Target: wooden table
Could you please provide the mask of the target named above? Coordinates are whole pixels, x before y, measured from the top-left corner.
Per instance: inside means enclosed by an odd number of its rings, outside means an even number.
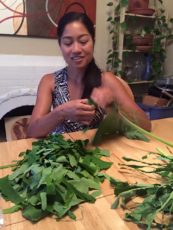
[[[30,230],[40,229],[41,230],[45,229],[58,230],[109,230],[118,229],[125,230],[131,229],[135,230],[140,228],[132,223],[123,220],[124,213],[122,209],[111,210],[111,205],[115,199],[113,188],[112,188],[106,180],[102,185],[102,195],[98,198],[94,204],[86,203],[81,204],[75,213],[77,217],[76,222],[66,217],[58,222],[52,218],[46,218],[35,224],[33,224],[23,218],[20,212],[14,213],[15,214],[4,215],[4,219],[5,225],[3,229],[8,230],[21,230],[25,229]],[[106,173],[118,179],[130,182],[131,183],[137,182],[148,183],[154,183],[159,179],[154,175],[147,176],[131,170],[121,170],[119,163],[125,163],[123,156],[139,159],[150,151],[156,151],[156,148],[159,147],[167,151],[165,145],[151,139],[150,142],[146,142],[135,140],[130,140],[124,137],[118,137],[104,142],[99,147],[109,150],[110,154],[110,157],[104,159],[113,162],[112,167],[106,171]],[[31,147],[32,143],[34,139],[25,139],[23,140],[0,143],[0,165],[5,165],[11,163],[11,161],[17,159],[19,153]],[[154,133],[165,139],[173,142],[172,128],[173,126],[173,118],[167,118],[169,119],[164,119],[152,121],[153,133]],[[65,135],[65,138],[78,139],[87,139],[91,140],[96,130],[90,130],[85,133],[81,132],[70,133]],[[6,202],[1,199],[0,206],[4,208],[10,207],[10,203]],[[11,172],[8,170],[10,169],[0,170],[0,178]],[[173,148],[169,148],[173,153]],[[152,160],[157,161],[154,158]]]

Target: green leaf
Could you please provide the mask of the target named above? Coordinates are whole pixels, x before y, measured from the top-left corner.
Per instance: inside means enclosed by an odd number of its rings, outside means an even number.
[[[101,170],[107,169],[111,167],[110,166],[114,163],[110,162],[108,162],[98,159],[100,158],[92,157],[92,163],[93,161],[95,165],[96,164],[99,168]]]
[[[28,206],[25,208],[24,209],[22,213],[23,217],[24,217],[29,220],[33,222],[36,222],[47,216],[49,213],[46,211],[44,211],[40,209],[36,208],[33,206]]]
[[[127,138],[132,139],[142,140],[148,142],[149,142],[149,139],[143,134],[138,131],[133,129],[128,129],[130,130],[126,130],[124,133],[124,134]]]
[[[77,196],[78,197],[83,200],[85,201],[92,202],[92,203],[95,202],[95,198],[87,193],[83,192],[80,192],[85,190],[86,192],[86,189],[84,185],[80,186],[80,188],[75,186],[74,187],[75,183],[68,183],[64,181],[65,185],[66,183],[67,188],[73,191]]]
[[[64,156],[59,156],[56,160],[56,162],[61,163],[67,163],[68,161],[66,157]]]
[[[55,209],[56,215],[60,218],[61,218],[68,212],[69,208],[69,206],[66,206],[59,202],[55,202],[53,206],[54,211]]]
[[[9,179],[12,180],[19,176],[20,175],[24,174],[24,173],[27,169],[28,168],[28,164],[26,163],[23,164],[18,168],[14,171],[14,173],[9,176]]]
[[[47,197],[46,192],[41,192],[40,195],[41,200],[41,204],[42,210],[46,210],[47,206]]]
[[[91,193],[91,195],[95,198],[96,198],[102,194],[101,190],[98,190]]]
[[[76,217],[73,212],[69,211],[68,210],[67,214],[71,219],[76,220]]]
[[[119,134],[119,131],[121,126],[120,117],[119,118],[117,107],[114,105],[112,105],[111,110],[99,125],[99,126],[93,139],[92,142],[93,145],[99,145],[103,140],[114,136],[114,137]]]
[[[71,154],[68,155],[69,158],[69,162],[72,167],[77,166],[77,162],[75,157]]]
[[[14,203],[17,204],[22,204],[24,201],[23,200],[13,188],[10,183],[9,180],[8,176],[4,176],[6,177],[0,178],[0,191],[4,199],[5,198],[7,200],[9,200]]]
[[[4,169],[14,167],[17,165],[15,164],[12,164],[8,165],[0,166],[0,169]]]
[[[37,186],[38,189],[42,184],[46,184],[46,180],[48,177],[49,176],[50,176],[52,172],[52,168],[45,168],[42,172],[41,178],[38,185]]]
[[[14,206],[7,209],[3,209],[3,214],[9,214],[19,211],[21,209],[21,205],[14,205]]]
[[[111,206],[112,209],[114,209],[118,208],[119,204],[119,197],[117,198],[116,199],[112,205]]]

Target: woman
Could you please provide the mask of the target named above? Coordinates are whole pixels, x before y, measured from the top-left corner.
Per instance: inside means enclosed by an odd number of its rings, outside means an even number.
[[[97,127],[100,121],[103,119],[104,113],[111,103],[114,102],[118,105],[120,110],[128,116],[132,120],[146,130],[150,130],[151,125],[145,114],[129,96],[121,82],[110,72],[102,72],[97,66],[94,61],[93,54],[94,47],[95,31],[92,23],[86,14],[73,12],[71,12],[64,15],[59,22],[57,32],[59,45],[67,65],[68,66],[52,74],[46,74],[41,80],[38,89],[36,104],[33,111],[28,129],[28,137],[42,137],[47,135],[50,133],[60,133],[76,131],[84,129],[87,126],[91,128]],[[92,98],[97,103],[97,107],[88,103],[88,98]],[[53,104],[53,110],[50,109]]]

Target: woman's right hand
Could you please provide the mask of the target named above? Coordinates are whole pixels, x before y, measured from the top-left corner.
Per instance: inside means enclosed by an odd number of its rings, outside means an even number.
[[[64,118],[65,120],[69,120],[79,122],[86,125],[89,125],[93,119],[95,114],[95,108],[94,106],[89,104],[88,101],[88,99],[75,99],[77,100],[72,100],[65,103],[61,105],[61,109],[63,114],[64,114]]]

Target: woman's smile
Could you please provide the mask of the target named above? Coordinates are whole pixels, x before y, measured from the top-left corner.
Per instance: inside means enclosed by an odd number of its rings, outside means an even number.
[[[75,63],[79,64],[84,60],[84,56],[74,56],[71,58]]]

